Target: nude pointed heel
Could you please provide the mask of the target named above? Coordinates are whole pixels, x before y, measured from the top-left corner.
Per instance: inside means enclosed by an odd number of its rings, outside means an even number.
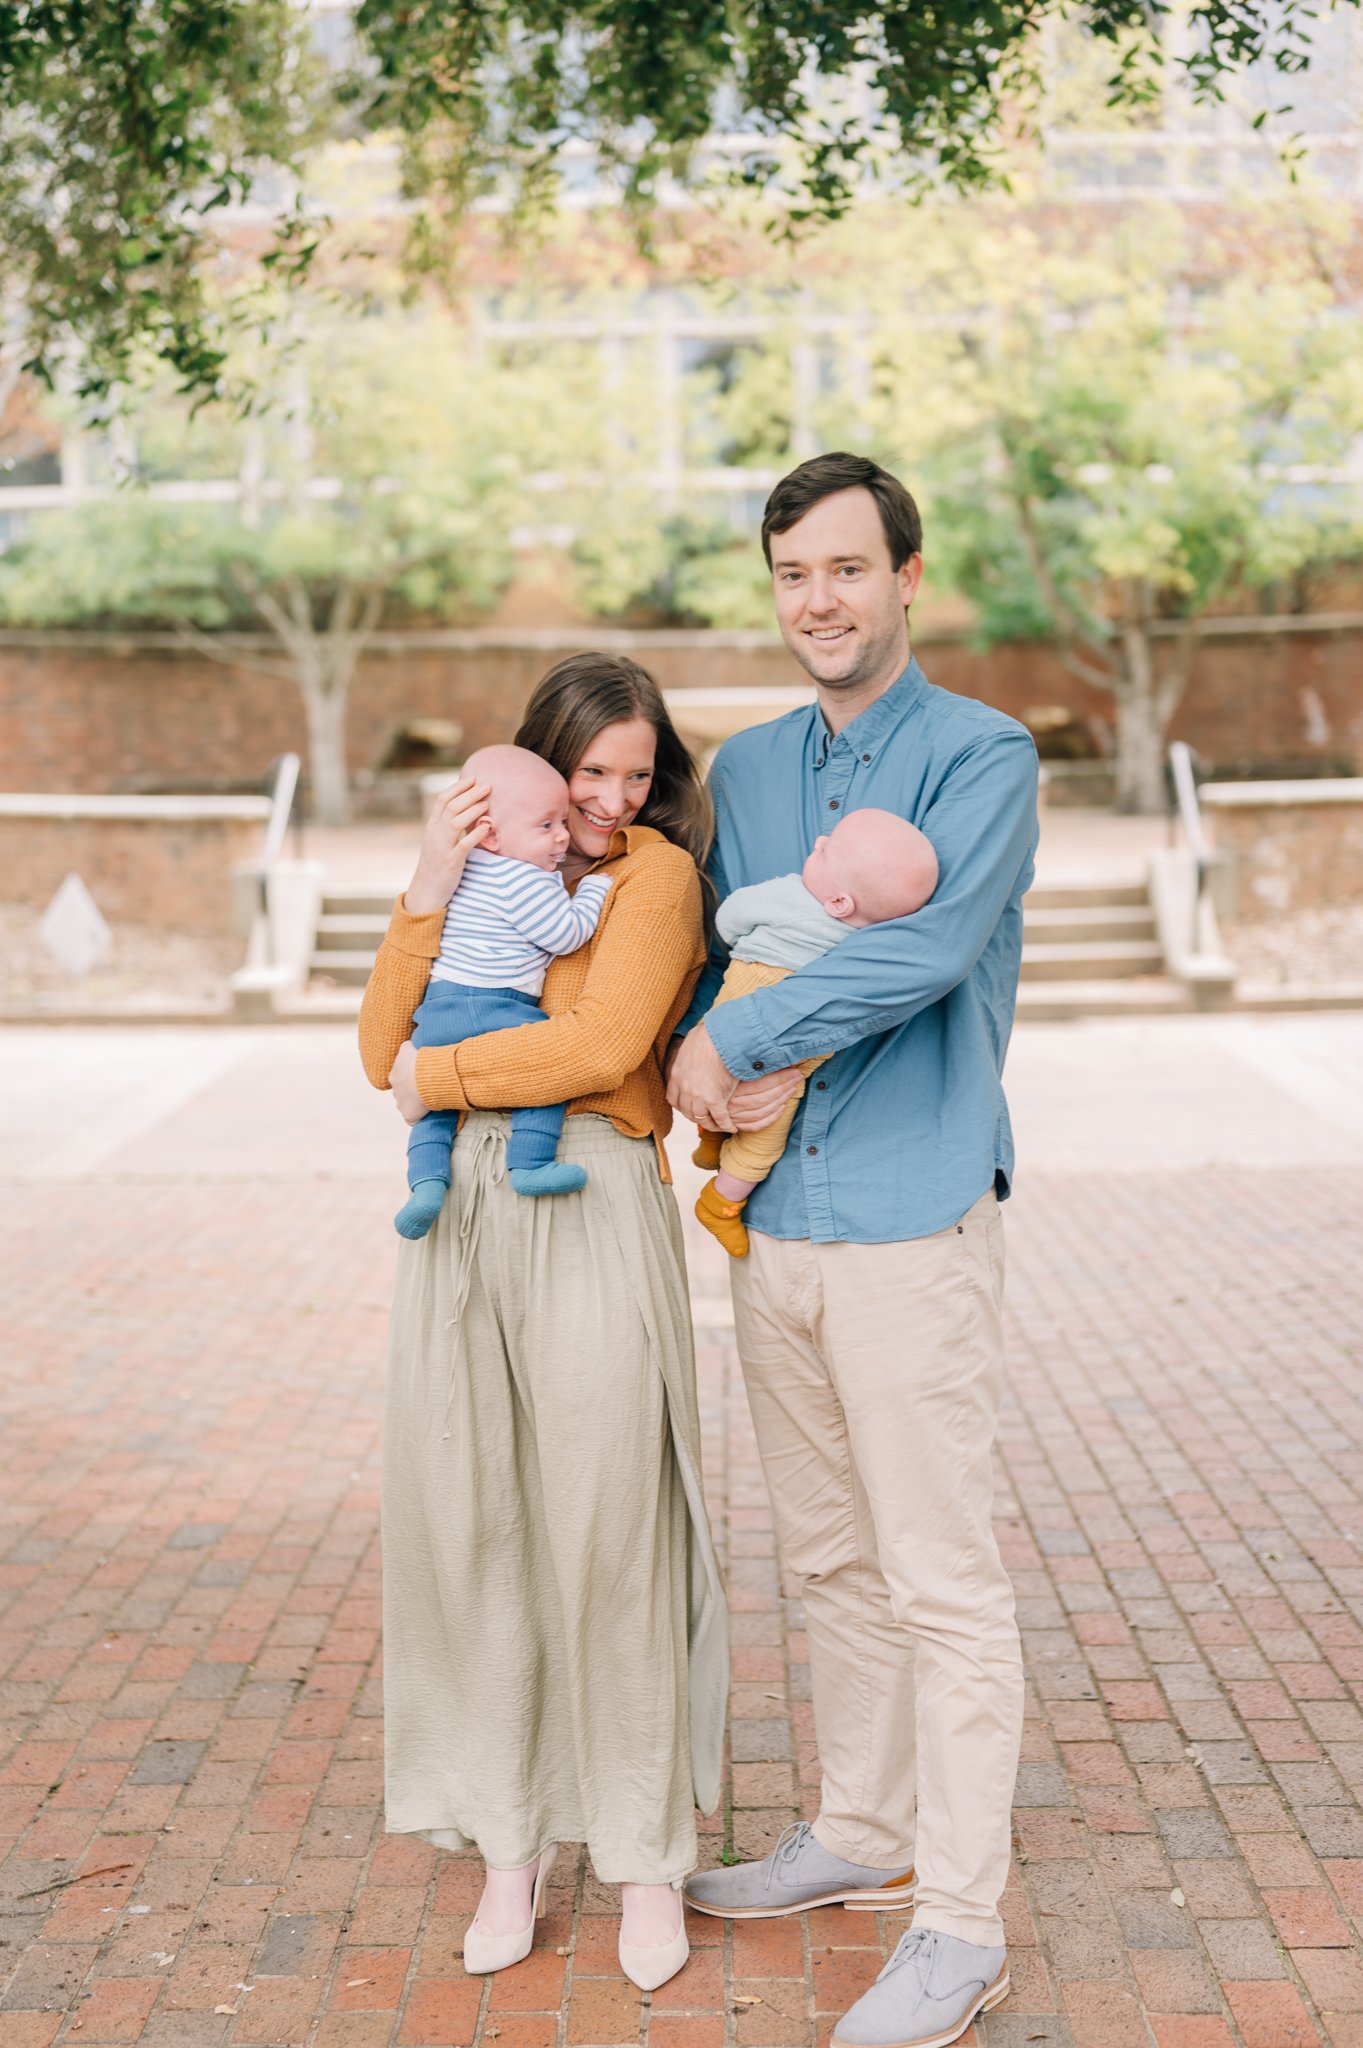
[[[668,1942],[657,1946],[641,1947],[626,1943],[622,1935],[617,1945],[621,1970],[641,1991],[652,1992],[667,1982],[683,1968],[689,1957],[689,1940],[686,1932],[684,1907],[678,1895],[680,1927],[678,1933]]]
[[[539,1856],[532,1894],[530,1923],[524,1929],[509,1935],[493,1935],[480,1931],[476,1918],[466,1931],[463,1947],[464,1970],[470,1974],[486,1974],[513,1966],[526,1958],[532,1949],[536,1922],[542,1914],[545,1884],[556,1860],[558,1845],[550,1845]]]

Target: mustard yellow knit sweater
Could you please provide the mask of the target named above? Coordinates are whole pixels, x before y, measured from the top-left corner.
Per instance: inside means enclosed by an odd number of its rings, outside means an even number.
[[[504,1109],[567,1102],[569,1114],[605,1114],[624,1134],[654,1137],[663,1180],[671,1180],[663,1144],[672,1120],[662,1078],[662,1062],[676,1025],[685,1011],[705,956],[700,882],[692,858],[650,827],[630,826],[614,834],[609,855],[592,870],[613,877],[596,933],[585,947],[550,964],[541,1001],[549,1021],[492,1032],[456,1046],[424,1048],[417,1053],[416,1076],[421,1099],[432,1109]],[[424,995],[443,927],[444,911],[414,917],[398,902],[365,992],[359,1026],[361,1058],[372,1085],[385,1089],[396,1053],[413,1031],[413,1014]]]

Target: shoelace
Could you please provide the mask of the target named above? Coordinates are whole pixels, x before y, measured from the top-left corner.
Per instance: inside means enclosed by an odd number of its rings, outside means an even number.
[[[900,1940],[878,1977],[879,1981],[905,1965],[917,1962],[922,1964],[922,1975],[924,1986],[931,1968],[934,1948],[938,1938],[934,1930],[924,1928],[909,1930]]]
[[[812,1824],[802,1822],[791,1825],[781,1834],[769,1859],[763,1888],[769,1888],[779,1864],[788,1864],[797,1861],[812,1833]]]

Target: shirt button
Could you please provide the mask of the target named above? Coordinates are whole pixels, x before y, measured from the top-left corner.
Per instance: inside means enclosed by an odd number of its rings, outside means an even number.
[[[817,1155],[818,1147],[814,1145],[810,1145],[806,1147],[808,1155]]]
[[[863,762],[868,763],[871,759],[871,754],[868,752],[864,752],[861,757]]]
[[[839,800],[835,799],[830,799],[828,805],[828,807],[835,810],[839,808]]]
[[[824,1080],[819,1080],[816,1084],[816,1088],[820,1090],[826,1090],[828,1083]]]
[[[765,1063],[760,1060],[755,1060],[751,1063],[756,1071],[762,1071]]]

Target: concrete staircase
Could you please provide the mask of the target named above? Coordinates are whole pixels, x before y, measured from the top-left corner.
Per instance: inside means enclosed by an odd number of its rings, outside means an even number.
[[[1185,990],[1165,975],[1146,882],[1136,876],[1099,881],[1050,879],[1034,886],[1024,903],[1024,939],[1018,1019],[1057,1020],[1090,1015],[1136,1015],[1180,1012],[1191,1008]],[[308,1010],[354,1010],[387,927],[395,892],[351,886],[326,892],[318,922],[309,988],[303,1000]]]
[[[1147,882],[1135,875],[1100,880],[1050,878],[1033,886],[1024,902],[1024,938],[1018,1006],[1018,1020],[1050,1021],[1078,1017],[1159,1014],[1185,1011],[1192,1006],[1184,988],[1165,974]]]
[[[318,921],[312,964],[312,988],[320,982],[343,988],[362,989],[368,979],[380,943],[386,931],[397,891],[390,889],[365,889],[349,888],[326,892]]]

